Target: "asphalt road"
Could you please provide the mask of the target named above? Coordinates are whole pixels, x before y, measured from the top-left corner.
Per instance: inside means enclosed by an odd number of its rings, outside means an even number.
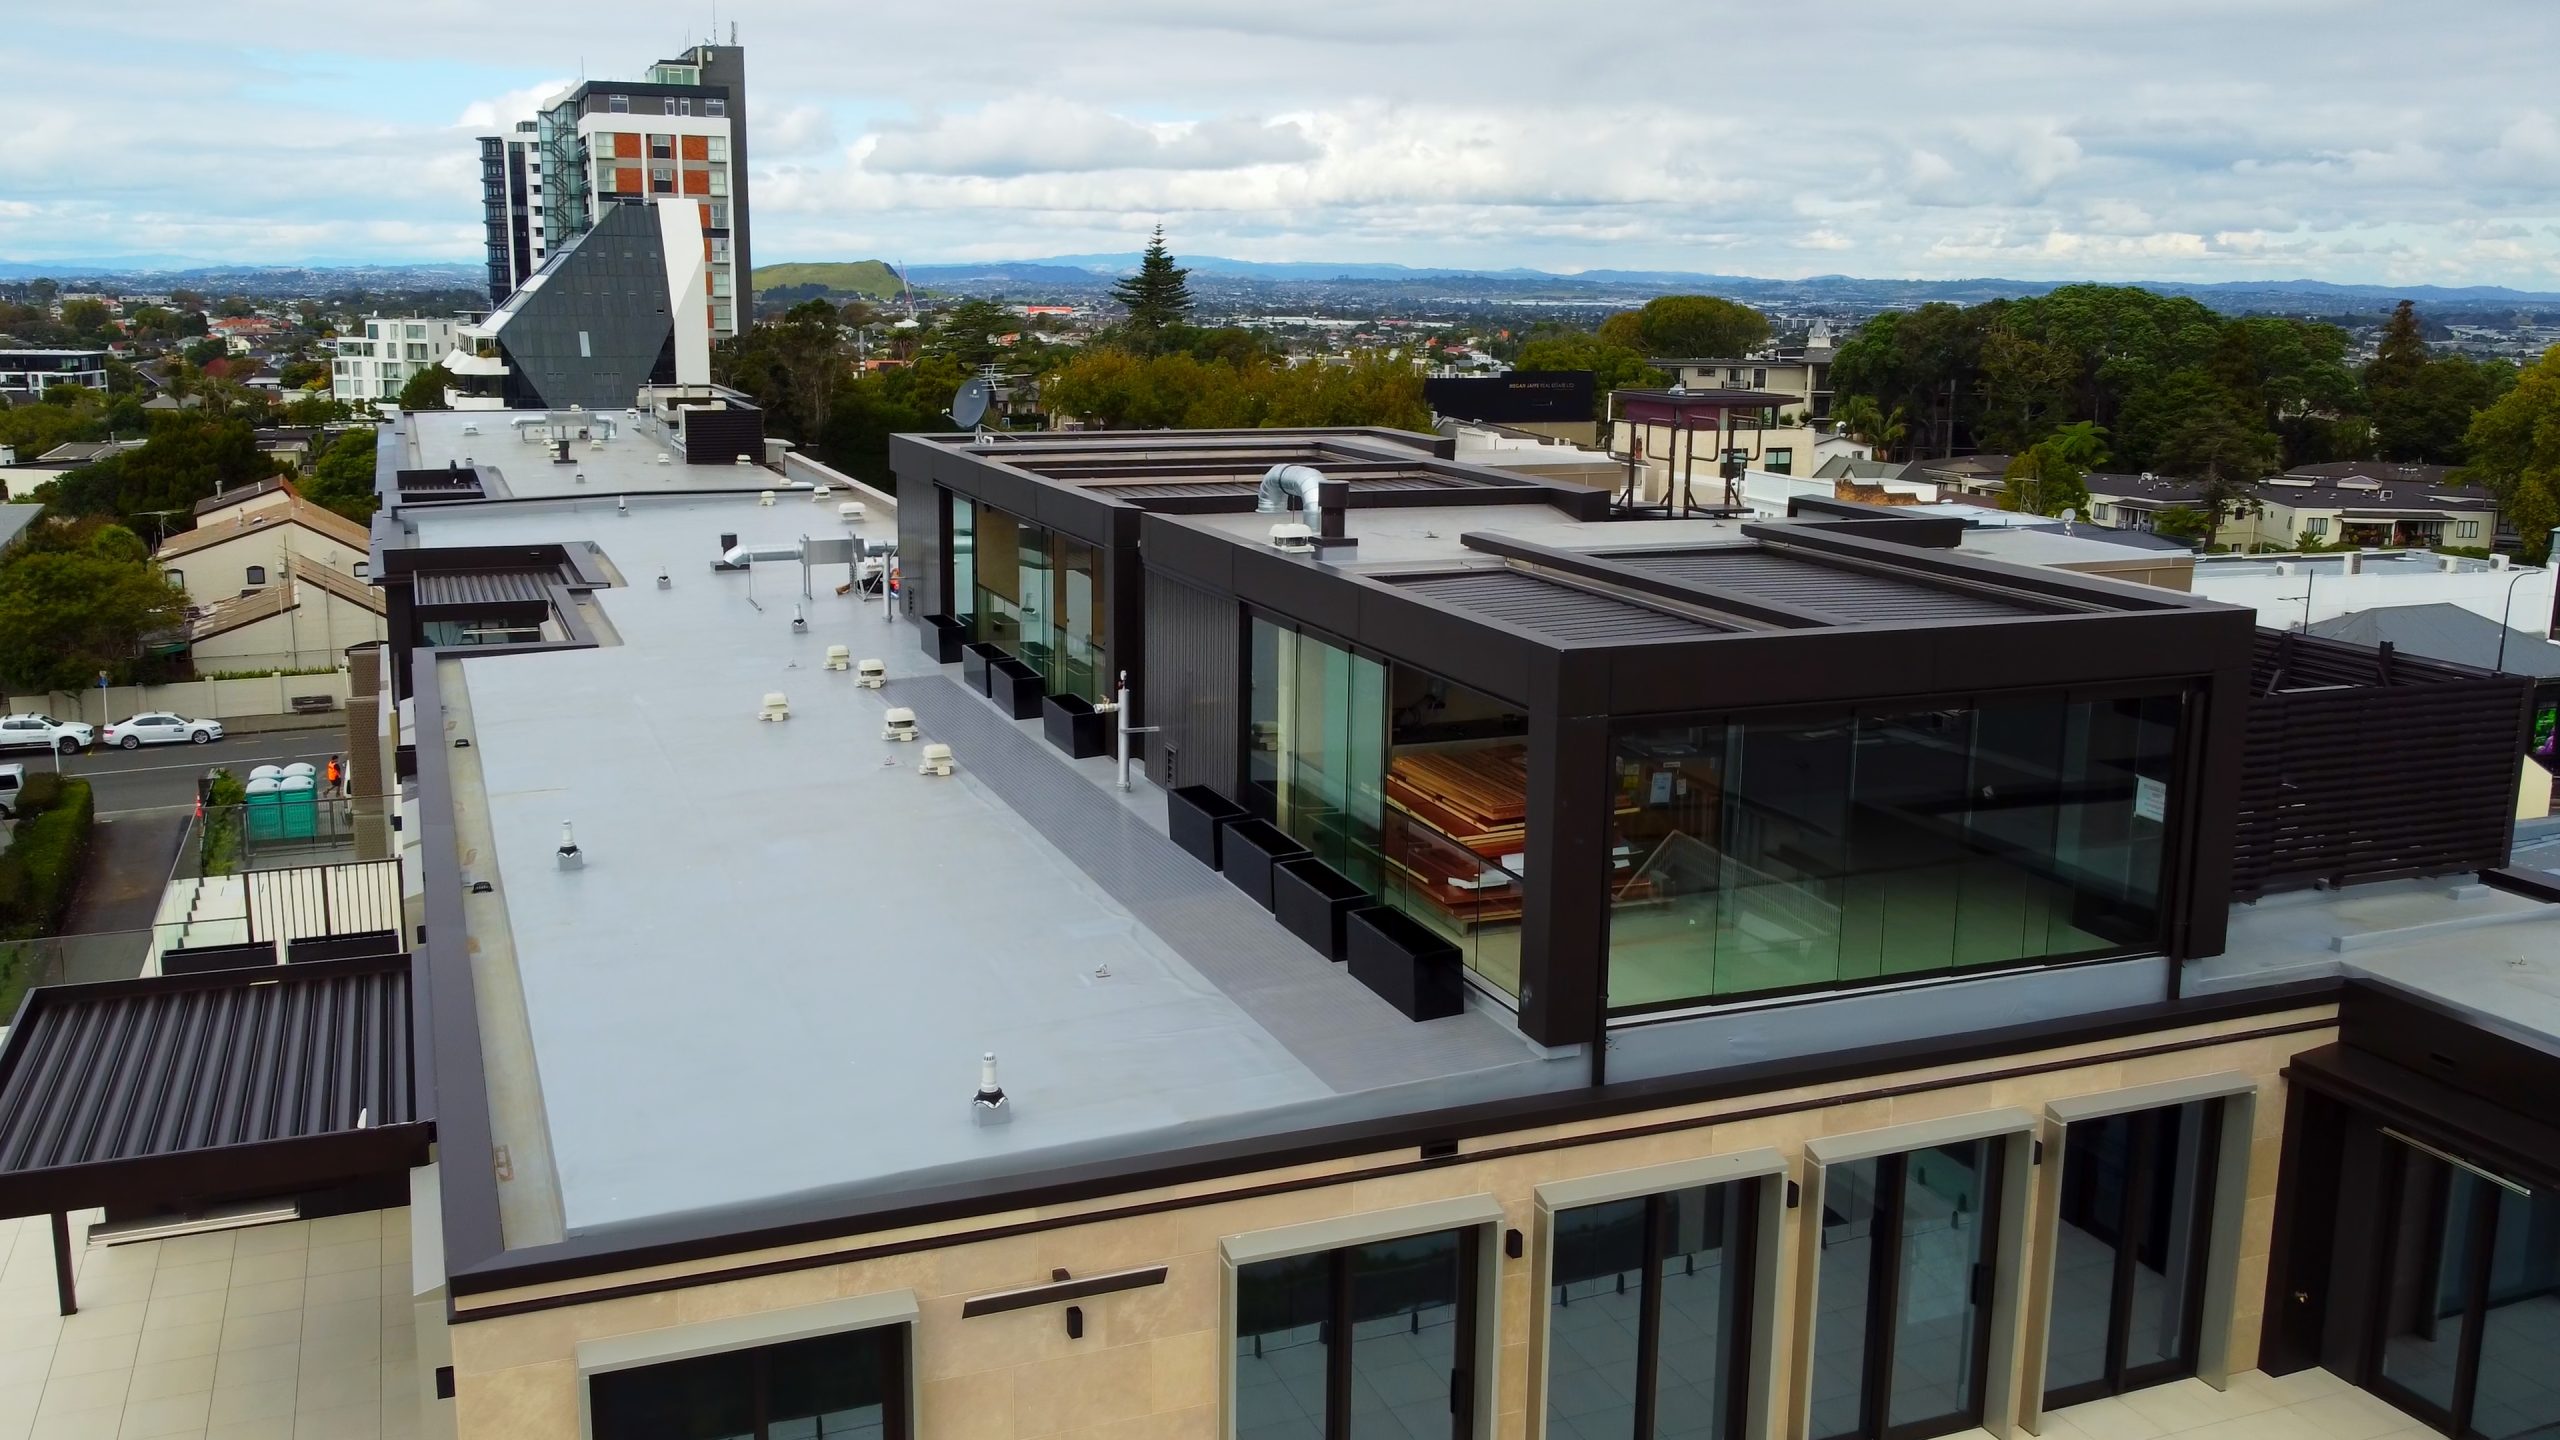
[[[91,781],[97,816],[104,821],[120,815],[189,809],[195,804],[197,779],[211,767],[227,767],[242,778],[254,765],[305,760],[319,767],[343,747],[343,736],[335,730],[320,729],[236,735],[205,745],[148,746],[131,751],[95,749],[80,755],[62,757],[62,771]],[[0,761],[25,764],[29,775],[51,769],[55,761],[45,751],[0,753]]]

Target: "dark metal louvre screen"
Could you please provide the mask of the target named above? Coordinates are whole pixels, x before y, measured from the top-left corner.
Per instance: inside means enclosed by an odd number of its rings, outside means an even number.
[[[2497,867],[2508,860],[2530,681],[2297,634],[2259,631],[2232,874],[2235,900],[2312,886]]]
[[[414,603],[424,606],[548,603],[550,586],[559,582],[557,569],[548,571],[526,570],[446,573],[421,572],[413,580]]]
[[[2040,612],[2016,602],[1742,546],[1682,553],[1613,555],[1606,558],[1627,567],[1827,615],[1848,623],[1886,623],[1918,620],[1999,619]]]
[[[410,1123],[419,1118],[410,1071],[410,978],[404,957],[367,966],[347,965],[323,974],[277,972],[269,984],[229,975],[199,984],[124,982],[37,992],[10,1038],[0,1076],[0,1175],[322,1135]]]
[[[1726,631],[1727,627],[1654,609],[1611,595],[1590,591],[1514,569],[1473,571],[1408,578],[1393,583],[1445,605],[1466,609],[1525,631],[1569,642],[1685,639]]]

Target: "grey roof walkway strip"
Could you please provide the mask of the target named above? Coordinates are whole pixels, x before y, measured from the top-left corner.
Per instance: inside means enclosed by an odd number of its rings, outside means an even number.
[[[885,689],[895,704],[913,708],[925,733],[952,746],[958,763],[1335,1091],[1349,1093],[1517,1064],[1531,1057],[1522,1040],[1479,1012],[1421,1024],[1408,1020],[1327,959],[1305,946],[1221,876],[1193,859],[975,694],[945,676],[892,680]]]

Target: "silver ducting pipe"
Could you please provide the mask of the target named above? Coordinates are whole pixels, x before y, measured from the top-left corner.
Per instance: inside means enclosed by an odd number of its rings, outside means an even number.
[[[1262,514],[1286,513],[1288,496],[1296,495],[1303,515],[1302,522],[1312,529],[1320,529],[1321,511],[1319,488],[1326,477],[1310,465],[1275,464],[1262,476],[1257,490],[1255,512]]]

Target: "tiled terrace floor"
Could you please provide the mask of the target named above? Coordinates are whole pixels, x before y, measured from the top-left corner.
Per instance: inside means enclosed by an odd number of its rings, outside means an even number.
[[[417,1414],[407,1210],[397,1209],[101,1248],[82,1243],[95,1211],[73,1217],[80,1314],[58,1316],[49,1228],[43,1216],[0,1223],[0,1440],[100,1440],[160,1436],[231,1440],[395,1440],[415,1434]]]
[[[2315,1368],[2278,1378],[2253,1371],[2233,1377],[2229,1390],[2218,1392],[2197,1379],[2184,1380],[2054,1412],[2043,1421],[2042,1440],[2315,1440],[2436,1440],[2439,1434],[2377,1397],[2353,1387],[2326,1370]]]

